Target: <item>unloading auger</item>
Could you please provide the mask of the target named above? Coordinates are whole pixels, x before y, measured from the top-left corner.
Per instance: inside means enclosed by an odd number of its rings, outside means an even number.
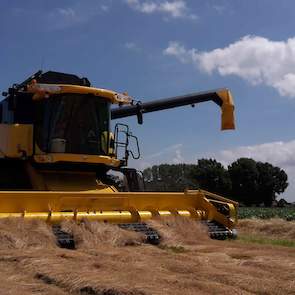
[[[79,222],[83,220],[117,223],[122,228],[143,232],[148,242],[155,243],[159,242],[159,234],[145,223],[148,219],[173,216],[182,216],[202,221],[208,225],[210,237],[221,238],[234,236],[237,219],[237,203],[230,200],[203,190],[188,190],[182,193],[142,192],[142,178],[135,169],[127,168],[128,157],[139,158],[140,154],[137,138],[129,132],[129,125],[117,123],[113,134],[110,129],[111,120],[136,115],[140,125],[143,121],[143,114],[151,112],[209,101],[215,102],[221,109],[221,130],[234,129],[234,105],[230,90],[220,89],[142,103],[133,99],[127,94],[99,88],[92,88],[87,78],[80,78],[74,75],[50,71],[45,73],[40,71],[19,84],[15,84],[4,93],[5,98],[0,105],[0,192],[0,218],[11,217],[29,219],[42,219],[53,225],[53,230],[57,237],[59,245],[63,247],[73,247],[72,237],[61,230],[59,225],[62,220],[71,219]],[[126,184],[125,191],[119,192],[109,180],[107,174],[111,169],[125,174]],[[136,147],[136,151],[130,149],[130,142]],[[118,107],[111,108],[112,103]]]

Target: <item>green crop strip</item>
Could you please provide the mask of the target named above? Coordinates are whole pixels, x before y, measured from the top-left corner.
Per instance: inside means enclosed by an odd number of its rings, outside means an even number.
[[[284,219],[288,221],[292,221],[295,220],[295,208],[293,207],[279,208],[270,208],[250,207],[242,207],[238,209],[238,211],[239,219],[250,218],[268,219],[273,218],[279,218]]]

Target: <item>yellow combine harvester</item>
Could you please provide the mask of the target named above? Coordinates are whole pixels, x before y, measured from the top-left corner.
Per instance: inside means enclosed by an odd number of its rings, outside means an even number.
[[[87,78],[80,78],[74,75],[52,72],[43,73],[39,71],[21,84],[15,84],[3,94],[6,98],[1,102],[0,147],[0,218],[13,217],[17,218],[42,219],[52,224],[60,247],[73,247],[72,237],[63,232],[58,224],[65,219],[80,221],[84,219],[116,223],[123,228],[143,232],[149,242],[158,243],[159,235],[144,222],[155,217],[162,217],[178,215],[204,221],[208,225],[211,238],[223,238],[234,235],[234,228],[237,221],[237,203],[211,193],[199,190],[190,190],[180,193],[141,192],[143,179],[135,169],[126,168],[129,155],[139,158],[139,151],[137,138],[131,134],[126,124],[116,124],[114,134],[110,130],[111,119],[117,119],[135,115],[141,125],[145,113],[208,101],[213,101],[221,107],[222,121],[222,129],[234,129],[234,106],[230,92],[226,89],[198,93],[142,103],[133,99],[127,95],[108,90],[91,87]],[[109,182],[107,173],[110,169],[124,173],[129,191],[120,192]],[[130,150],[130,142],[134,142],[137,152]],[[111,108],[111,104],[117,104],[116,108]]]

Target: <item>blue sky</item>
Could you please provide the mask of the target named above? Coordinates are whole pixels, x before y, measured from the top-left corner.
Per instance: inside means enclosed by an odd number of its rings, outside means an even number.
[[[143,126],[137,126],[135,117],[126,120],[141,141],[142,159],[129,163],[139,168],[164,162],[174,163],[193,162],[200,157],[215,157],[226,165],[242,156],[253,157],[258,160],[268,161],[283,168],[288,172],[290,185],[284,196],[289,200],[295,201],[295,137],[294,133],[295,95],[295,41],[294,37],[295,17],[295,1],[262,0],[258,1],[226,0],[206,1],[190,0],[124,0],[12,1],[2,0],[0,4],[0,34],[1,38],[0,73],[0,87],[3,91],[12,83],[20,81],[39,69],[69,72],[88,77],[95,86],[128,92],[131,96],[142,101],[228,86],[234,94],[236,106],[237,130],[233,132],[220,132],[220,116],[218,107],[211,103],[200,104],[194,109],[188,107],[145,115]]]

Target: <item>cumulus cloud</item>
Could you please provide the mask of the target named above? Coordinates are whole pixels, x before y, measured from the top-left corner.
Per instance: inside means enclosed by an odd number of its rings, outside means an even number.
[[[227,150],[224,150],[207,156],[215,158],[226,166],[230,164],[239,158],[243,157],[252,158],[257,161],[268,162],[285,170],[288,175],[289,183],[289,187],[284,195],[287,199],[291,201],[295,201],[295,184],[294,180],[295,176],[295,139],[287,142],[280,141],[261,144],[257,145],[247,146],[243,146]]]
[[[168,47],[163,52],[164,54],[176,57],[182,62],[195,64],[200,69],[209,74],[216,72],[222,76],[233,75],[237,76],[249,82],[254,85],[263,84],[274,88],[283,96],[295,97],[295,37],[287,39],[286,41],[273,41],[263,37],[255,36],[246,36],[224,48],[218,48],[211,51],[202,52],[195,49],[186,49],[180,42],[170,42]]]
[[[295,140],[287,142],[280,141],[261,144],[257,145],[247,146],[243,146],[239,147],[229,150],[224,150],[216,154],[216,158],[221,161],[225,164],[229,164],[237,159],[237,158],[244,157],[252,158],[259,161],[268,162],[283,167],[293,167],[295,170]]]
[[[150,155],[143,156],[143,159],[138,161],[132,161],[132,166],[134,166],[141,170],[143,170],[148,167],[150,167],[154,165],[158,165],[166,163],[171,164],[177,164],[184,163],[185,161],[182,151],[183,147],[183,144],[178,143],[173,145],[164,148],[158,152]]]
[[[147,1],[139,0],[125,0],[126,3],[132,8],[140,12],[147,14],[157,13],[161,13],[168,16],[172,18],[182,18],[197,19],[197,16],[195,14],[191,14],[188,7],[187,6],[186,2],[183,0],[164,1],[162,0]]]
[[[170,42],[168,47],[163,51],[164,55],[168,55],[173,56],[177,58],[182,62],[185,63],[191,61],[193,56],[193,52],[191,50],[187,50],[184,46],[177,42]]]

